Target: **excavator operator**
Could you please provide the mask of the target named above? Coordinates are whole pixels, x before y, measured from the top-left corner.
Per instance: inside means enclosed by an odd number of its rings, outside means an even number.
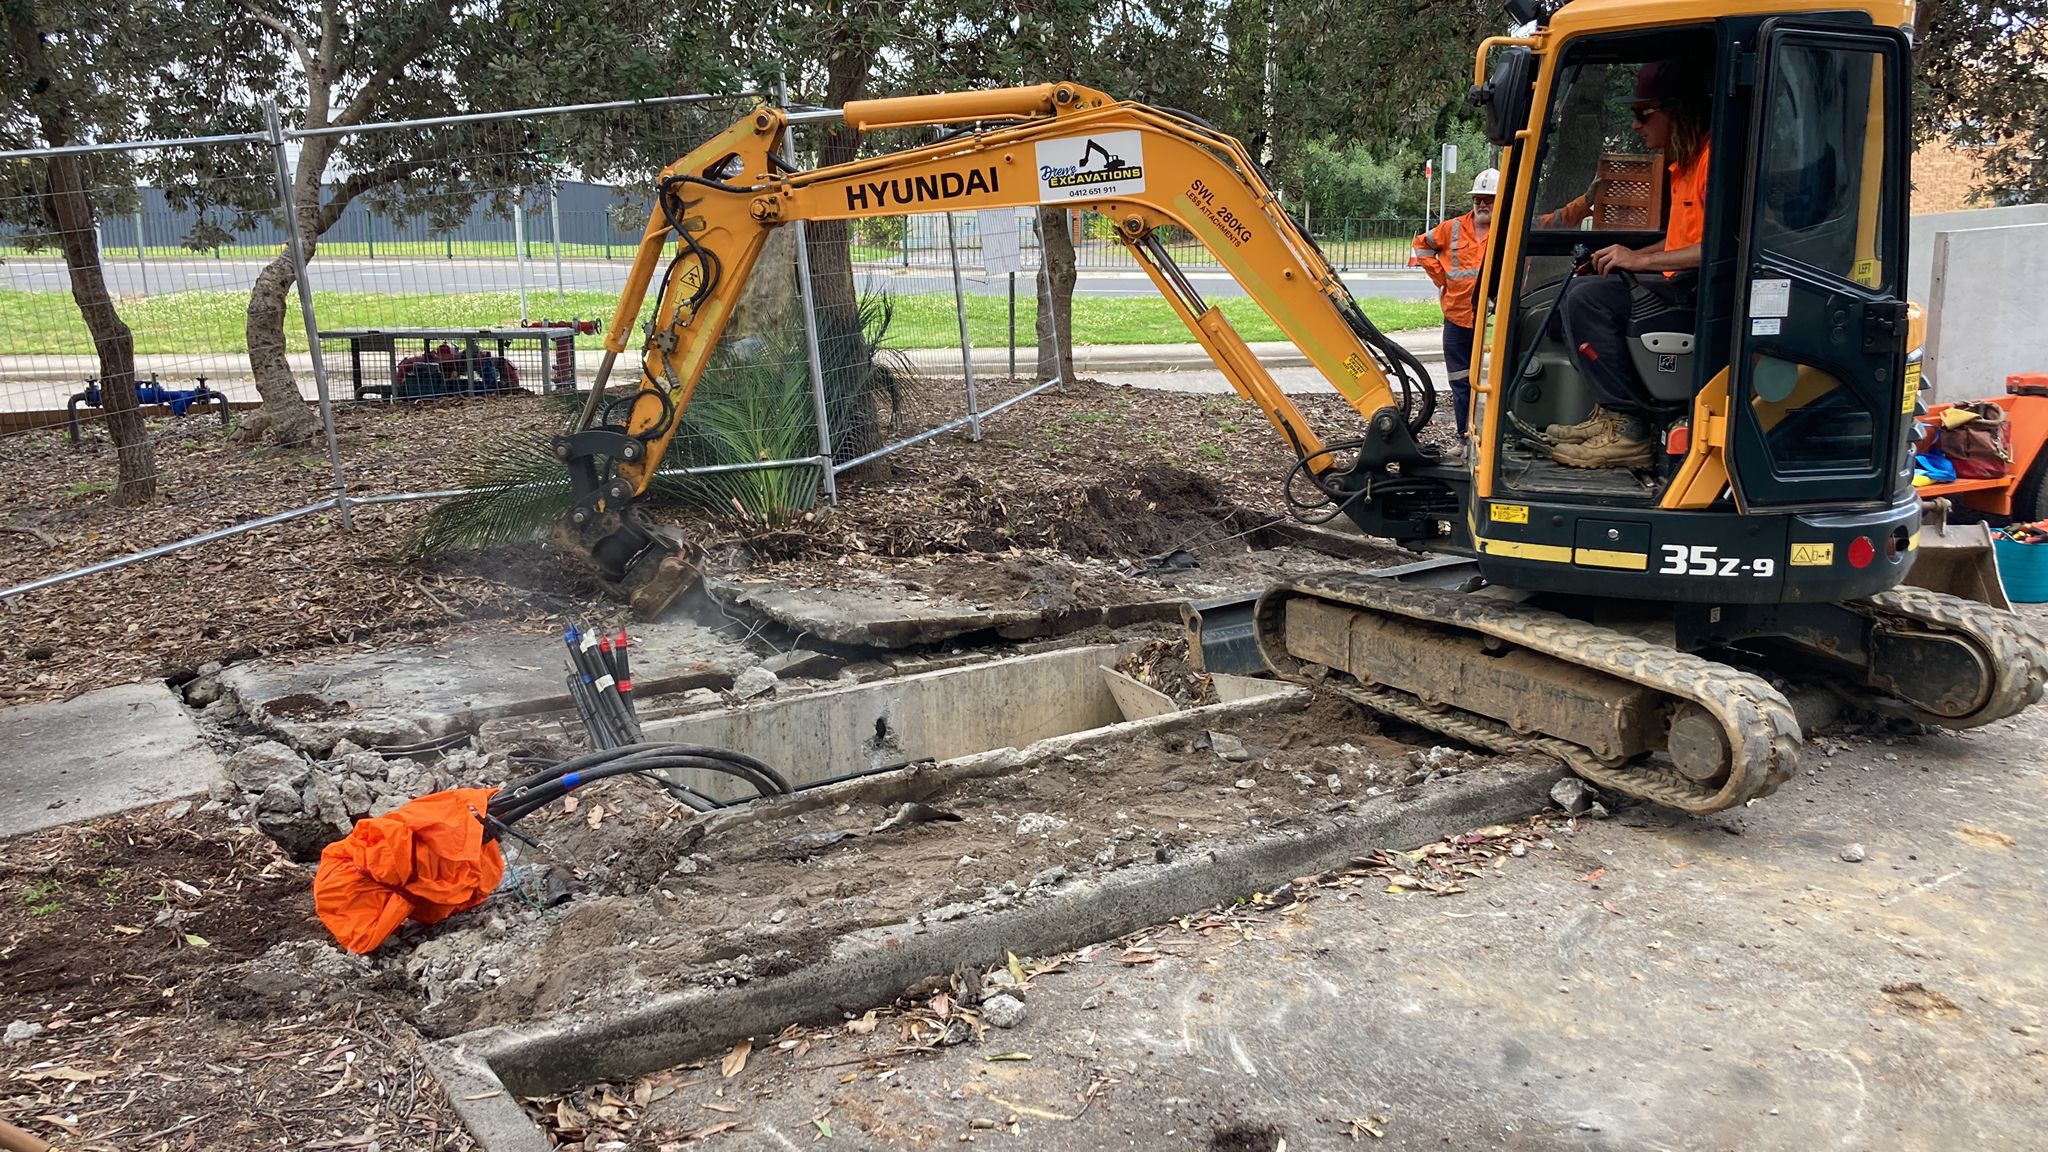
[[[1665,154],[1670,176],[1670,208],[1663,242],[1640,250],[1615,243],[1591,254],[1583,281],[1572,285],[1559,305],[1565,341],[1576,368],[1598,398],[1591,415],[1579,424],[1550,426],[1545,432],[1557,445],[1552,456],[1558,463],[1581,468],[1648,468],[1654,452],[1653,408],[1634,369],[1626,344],[1634,291],[1640,287],[1668,306],[1680,303],[1694,292],[1701,253],[1709,153],[1708,85],[1673,59],[1646,64],[1637,75],[1632,108],[1633,125],[1648,149]],[[1635,275],[1661,272],[1661,278]]]

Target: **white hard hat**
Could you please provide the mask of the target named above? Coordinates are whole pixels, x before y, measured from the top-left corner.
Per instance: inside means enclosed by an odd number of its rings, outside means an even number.
[[[1499,183],[1499,171],[1494,168],[1488,168],[1477,174],[1469,195],[1476,196],[1496,196]]]

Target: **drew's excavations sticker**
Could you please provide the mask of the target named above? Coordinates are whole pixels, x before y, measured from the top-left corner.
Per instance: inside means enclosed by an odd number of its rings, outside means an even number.
[[[1144,192],[1143,137],[1139,131],[1123,130],[1041,142],[1035,145],[1041,201],[1052,201],[1119,196]]]

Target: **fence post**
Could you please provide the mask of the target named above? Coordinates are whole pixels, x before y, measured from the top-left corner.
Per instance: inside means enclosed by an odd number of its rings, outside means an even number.
[[[136,232],[136,254],[141,281],[142,294],[146,297],[149,293],[148,278],[143,230],[143,217],[141,211],[137,209],[131,213]]]
[[[274,101],[265,101],[265,120],[272,150],[280,202],[286,225],[286,246],[293,265],[308,343],[322,423],[326,437],[336,495],[336,507],[344,531],[353,529],[346,482],[339,451],[331,398],[299,224],[299,218],[293,194],[293,178],[286,152],[286,143],[278,107]]]
[[[559,207],[559,184],[550,191],[550,221],[557,286],[558,299],[565,296],[565,289]]]
[[[793,222],[798,284],[801,302],[815,422],[817,427],[820,454],[823,459],[822,482],[829,505],[838,504],[832,433],[824,383],[808,248],[806,222],[800,219]],[[783,161],[794,169],[796,159],[793,137],[785,126],[782,145]],[[778,106],[786,108],[788,104],[786,81],[779,77],[775,93]]]
[[[367,250],[367,259],[375,260],[374,238],[374,228],[375,220],[374,209],[366,202],[364,206],[365,214],[365,234]]]
[[[1351,235],[1351,227],[1352,219],[1348,215],[1343,218],[1343,237],[1340,261],[1340,271],[1348,271],[1352,260]]]
[[[958,324],[962,347],[961,351],[968,413],[970,420],[970,440],[977,442],[981,440],[981,429],[967,320],[961,262],[954,215],[951,211],[945,213],[946,229]]]
[[[529,319],[529,314],[527,293],[525,219],[523,204],[525,190],[521,189],[513,208],[514,217],[516,270],[520,303],[520,318],[523,323]]]
[[[907,214],[902,218],[903,222],[901,248],[901,266],[907,270],[910,265],[911,229],[915,218]]]

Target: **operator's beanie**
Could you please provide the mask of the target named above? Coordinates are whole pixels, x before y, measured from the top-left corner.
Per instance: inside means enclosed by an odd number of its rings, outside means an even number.
[[[1636,102],[1674,100],[1684,95],[1685,86],[1680,76],[1677,62],[1672,60],[1662,60],[1645,64],[1637,74],[1634,96]]]

